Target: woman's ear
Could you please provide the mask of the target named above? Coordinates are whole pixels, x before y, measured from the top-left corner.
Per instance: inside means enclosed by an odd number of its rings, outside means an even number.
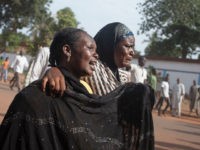
[[[63,46],[63,53],[67,58],[68,61],[70,61],[71,53],[71,49],[69,45],[67,44]]]

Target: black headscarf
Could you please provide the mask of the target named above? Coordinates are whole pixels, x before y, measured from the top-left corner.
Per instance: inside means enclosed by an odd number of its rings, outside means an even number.
[[[123,24],[118,22],[116,22],[108,24],[101,29],[95,36],[94,38],[97,45],[97,52],[99,56],[99,59],[110,68],[117,78],[118,78],[118,74],[117,70],[118,70],[114,60],[114,51],[115,47],[119,41],[120,42],[123,39],[129,36],[133,36],[133,34],[131,30]]]

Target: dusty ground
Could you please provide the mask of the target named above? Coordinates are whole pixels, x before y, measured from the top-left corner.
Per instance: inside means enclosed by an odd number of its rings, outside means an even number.
[[[154,109],[153,114],[155,133],[155,139],[156,145],[155,143],[156,150],[200,150],[200,118],[196,118],[198,117],[193,113],[189,115],[189,102],[186,100],[183,101],[182,110],[182,117],[180,118],[171,117],[170,113],[169,112],[164,116],[157,116],[157,113]],[[7,83],[0,81],[0,124],[8,108],[14,97],[17,93],[17,89],[11,90],[10,89]]]

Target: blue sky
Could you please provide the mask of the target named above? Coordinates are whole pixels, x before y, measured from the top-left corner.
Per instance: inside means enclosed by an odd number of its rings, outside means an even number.
[[[137,31],[139,30],[139,23],[141,23],[141,15],[139,15],[137,7],[137,3],[142,2],[145,0],[53,0],[53,2],[50,7],[50,9],[54,15],[59,9],[61,9],[65,7],[70,7],[74,13],[76,18],[80,23],[79,27],[83,27],[90,35],[94,36],[99,30],[100,29],[107,24],[113,22],[121,22],[128,26],[133,32],[135,36],[136,40],[136,50],[140,51],[143,54],[145,48],[147,44],[147,43],[143,41],[149,39],[144,35],[137,35]]]

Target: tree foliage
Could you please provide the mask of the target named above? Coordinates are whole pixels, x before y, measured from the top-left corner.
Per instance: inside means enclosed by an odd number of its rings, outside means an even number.
[[[50,12],[48,8],[49,4],[53,1],[49,0],[33,0],[35,1],[29,0],[14,0],[10,1],[6,0],[1,0],[0,3],[0,31],[2,31],[1,35],[2,33],[3,40],[1,40],[1,46],[3,49],[7,49],[11,50],[16,48],[22,45],[31,46],[27,49],[32,49],[31,42],[31,40],[28,34],[29,33],[22,33],[22,31],[25,27],[27,32],[36,26],[38,26],[37,25],[41,19],[42,18],[40,17],[45,18],[44,16],[48,17],[50,16]],[[28,42],[29,44],[26,43]]]
[[[29,0],[11,0],[13,1],[5,0],[1,0],[0,3],[0,29],[9,29],[10,31],[17,32],[17,29],[21,29],[25,27],[29,26],[36,23],[37,22],[37,18],[40,18],[41,14],[48,14],[48,7],[51,2],[51,0],[33,0],[35,1]]]
[[[75,20],[75,16],[72,10],[68,7],[67,7],[63,9],[62,9],[57,12],[57,19],[58,21],[56,26],[56,30],[57,30],[67,27],[77,27],[78,25],[78,23],[76,19]]]
[[[53,37],[54,33],[62,28],[67,27],[77,27],[78,23],[75,18],[75,16],[71,9],[68,7],[58,11],[56,16],[52,16],[49,10],[49,6],[52,0],[11,0],[13,1],[5,0],[0,0],[0,33],[1,31],[0,48],[3,49],[7,49],[11,50],[16,48],[22,45],[26,45],[26,47],[31,54],[35,54],[38,49],[38,45],[44,44],[49,45]]]
[[[28,36],[25,35],[25,34],[18,32],[20,33],[12,33],[8,31],[9,32],[5,31],[0,35],[0,45],[4,45],[5,45],[4,47],[2,46],[1,49],[1,50],[5,50],[5,47],[9,47],[9,51],[12,52],[14,52],[16,48],[17,47],[21,46],[25,47],[29,47],[30,44]]]
[[[68,7],[67,7],[58,11],[54,17],[50,16],[45,16],[47,15],[40,16],[40,19],[37,20],[37,24],[31,29],[31,36],[33,37],[34,41],[33,49],[37,49],[38,45],[49,45],[52,40],[53,36],[55,33],[57,31],[63,28],[68,27],[77,27],[78,23],[72,10]],[[36,51],[32,51],[32,54],[36,53],[34,52]]]
[[[143,16],[143,21],[140,27],[141,33],[145,33],[149,31],[153,31],[154,33],[150,39],[150,43],[146,49],[146,53],[148,54],[173,56],[185,58],[189,55],[194,54],[200,45],[200,0],[189,0],[191,1],[185,0],[147,0],[143,3],[140,3],[141,12]]]
[[[181,55],[180,50],[177,46],[177,48],[174,48],[174,44],[175,44],[173,40],[167,39],[162,39],[158,37],[156,33],[154,33],[150,39],[151,42],[149,44],[146,48],[145,51],[146,55],[151,56],[162,56],[175,57],[179,57]]]

